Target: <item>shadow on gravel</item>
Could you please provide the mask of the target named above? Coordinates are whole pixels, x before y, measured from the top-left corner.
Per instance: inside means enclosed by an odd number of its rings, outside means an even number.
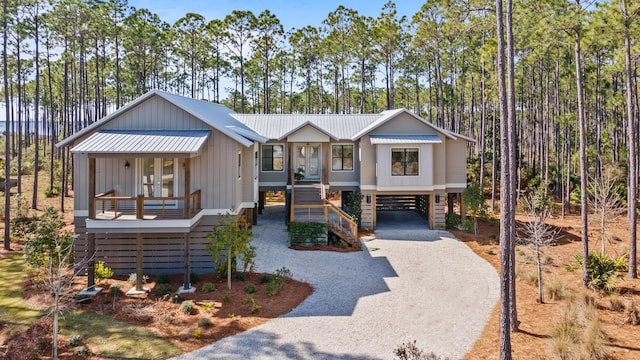
[[[349,354],[343,354],[331,353],[318,350],[314,344],[305,341],[297,342],[279,343],[282,338],[278,335],[270,332],[260,331],[252,331],[251,337],[246,337],[241,334],[233,337],[224,339],[216,344],[215,348],[205,348],[174,358],[179,360],[198,359],[225,359],[229,360],[238,359],[257,359],[261,358],[272,359],[325,359],[348,360],[371,360],[372,358],[368,356],[360,356]]]

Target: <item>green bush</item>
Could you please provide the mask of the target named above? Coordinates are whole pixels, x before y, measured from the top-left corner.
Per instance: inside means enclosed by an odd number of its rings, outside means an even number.
[[[106,280],[111,278],[114,274],[113,270],[105,265],[103,261],[99,261],[95,264],[94,269],[94,273],[95,279],[99,281],[102,280]]]
[[[242,272],[237,272],[234,277],[236,281],[246,281],[246,274]]]
[[[200,281],[200,278],[198,274],[197,273],[191,272],[190,275],[190,280],[191,284],[194,284]]]
[[[68,341],[69,346],[74,347],[81,345],[82,341],[82,336],[78,334],[71,336]]]
[[[290,222],[287,227],[287,232],[288,230],[291,245],[302,245],[306,243],[310,243],[313,245],[320,245],[320,238],[327,235],[327,225],[323,223],[313,222]]]
[[[186,314],[190,314],[194,311],[195,305],[193,301],[188,300],[181,303],[180,308],[181,311]]]
[[[222,297],[222,302],[223,304],[227,304],[231,302],[232,298],[230,297],[232,296],[227,293],[224,293]]]
[[[252,294],[256,292],[256,288],[254,284],[248,284],[244,287],[244,291],[247,293]]]
[[[263,275],[260,279],[260,284],[265,284],[269,283],[272,279],[271,277],[267,275]]]
[[[171,295],[171,299],[172,303],[176,303],[175,304],[183,302],[184,298],[182,297],[180,293],[176,292]]]
[[[198,322],[198,326],[201,328],[208,328],[212,326],[213,324],[209,318],[205,317],[201,318],[200,318]]]
[[[604,254],[601,254],[593,252],[589,254],[587,265],[587,268],[589,272],[589,284],[594,287],[609,290],[613,287],[613,282],[615,273],[619,268],[619,264],[616,260],[609,257]],[[582,266],[582,262],[583,260],[581,255],[576,255],[575,259],[578,264]]]
[[[155,280],[156,284],[168,284],[170,280],[168,274],[162,273],[164,274],[161,274],[157,275]]]
[[[460,217],[459,215],[455,213],[449,213],[448,211],[445,215],[445,224],[447,229],[453,229],[460,225]]]
[[[122,294],[122,288],[120,284],[118,283],[112,283],[109,288],[109,292],[114,296],[118,296]]]
[[[214,284],[210,282],[205,282],[202,286],[202,292],[205,293],[209,293],[214,291],[215,289],[215,284]]]
[[[171,293],[173,290],[170,284],[166,283],[159,283],[161,284],[157,284],[155,288],[155,292],[158,296],[162,296]]]

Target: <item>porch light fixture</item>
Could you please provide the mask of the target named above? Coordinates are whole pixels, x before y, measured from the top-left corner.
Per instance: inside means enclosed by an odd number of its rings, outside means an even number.
[[[435,196],[435,203],[439,203],[440,201],[440,195],[438,194],[436,195]]]
[[[130,167],[130,164],[128,160],[127,160],[124,165],[124,166],[127,171]]]

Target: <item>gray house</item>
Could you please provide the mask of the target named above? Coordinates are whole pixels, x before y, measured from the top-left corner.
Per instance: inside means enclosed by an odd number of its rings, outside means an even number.
[[[102,260],[117,273],[140,272],[143,267],[146,273],[184,273],[187,288],[189,272],[211,271],[210,257],[205,250],[206,236],[221,214],[244,216],[254,224],[264,204],[265,192],[273,190],[286,191],[288,220],[302,221],[320,218],[346,240],[357,241],[357,231],[351,218],[325,199],[327,191],[341,191],[345,200],[350,192],[360,191],[363,197],[361,227],[375,229],[377,213],[390,209],[416,210],[426,218],[425,225],[432,228],[443,226],[445,221],[444,195],[460,194],[466,187],[466,147],[471,139],[442,129],[403,109],[363,115],[259,115],[237,114],[224,106],[153,90],[106,117],[60,142],[58,146],[70,146],[74,159],[74,212],[77,253],[95,253],[95,260]]]

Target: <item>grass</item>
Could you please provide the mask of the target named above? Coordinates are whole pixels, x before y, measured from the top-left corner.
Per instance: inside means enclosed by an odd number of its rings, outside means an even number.
[[[179,350],[167,341],[144,329],[117,321],[110,317],[86,312],[77,311],[70,313],[66,313],[60,323],[62,335],[72,335],[79,334],[103,356],[109,358],[162,359],[179,354]],[[44,315],[44,313],[28,305],[22,296],[22,286],[27,266],[20,254],[15,254],[0,260],[0,311],[0,324],[19,330],[25,329]]]
[[[148,330],[117,321],[111,317],[87,312],[75,311],[65,315],[61,323],[62,335],[73,335],[80,334],[86,341],[94,346],[96,351],[106,358],[161,359],[177,355],[180,351],[167,341],[160,338]]]
[[[0,282],[2,285],[0,288],[0,323],[11,326],[28,327],[30,324],[44,315],[42,312],[28,305],[22,296],[22,281],[27,267],[20,253],[16,254],[0,260]]]

